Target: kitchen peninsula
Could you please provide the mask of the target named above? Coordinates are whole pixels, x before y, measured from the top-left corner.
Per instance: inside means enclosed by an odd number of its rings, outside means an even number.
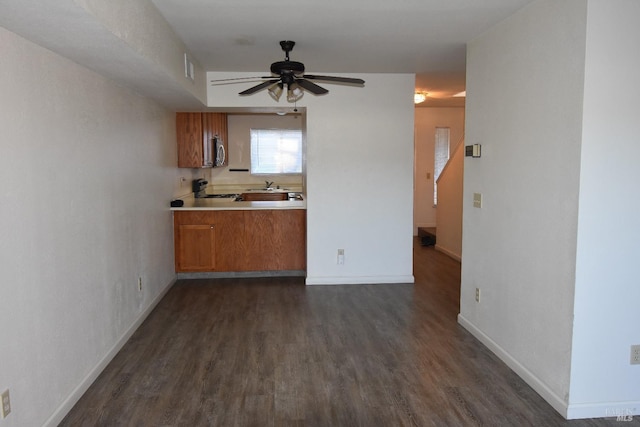
[[[231,199],[194,198],[185,200],[183,207],[172,207],[174,219],[175,268],[177,273],[208,273],[212,277],[237,273],[258,275],[291,274],[303,275],[306,268],[306,202],[303,198],[278,201],[235,201]]]

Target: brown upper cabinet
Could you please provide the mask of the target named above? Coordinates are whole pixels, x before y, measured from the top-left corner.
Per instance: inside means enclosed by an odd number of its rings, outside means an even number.
[[[178,168],[203,168],[224,166],[228,165],[228,136],[227,113],[215,113],[199,112],[195,113],[180,112],[176,114],[176,123],[178,154]]]

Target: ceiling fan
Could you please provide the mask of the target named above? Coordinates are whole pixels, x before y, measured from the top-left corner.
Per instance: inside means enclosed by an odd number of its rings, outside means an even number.
[[[212,85],[221,84],[239,83],[243,80],[249,80],[268,79],[261,83],[239,93],[239,95],[251,95],[268,87],[268,92],[273,99],[278,101],[283,92],[285,85],[287,89],[287,102],[295,102],[303,96],[305,90],[317,95],[322,95],[328,93],[328,90],[312,82],[311,80],[333,83],[362,86],[365,82],[361,79],[353,78],[304,74],[305,68],[303,63],[290,60],[289,55],[295,45],[295,41],[280,41],[280,45],[285,54],[285,60],[272,63],[270,69],[272,75],[270,76],[229,79],[211,80]]]

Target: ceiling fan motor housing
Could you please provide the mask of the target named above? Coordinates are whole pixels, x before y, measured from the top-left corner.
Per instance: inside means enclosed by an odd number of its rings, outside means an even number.
[[[283,84],[290,85],[295,82],[295,78],[303,75],[306,67],[300,62],[290,61],[289,57],[289,53],[295,45],[295,41],[284,40],[279,42],[282,49],[285,53],[285,60],[272,63],[270,69],[271,73],[280,77]]]
[[[279,61],[272,64],[270,68],[271,72],[276,75],[281,75],[288,74],[299,75],[304,73],[305,69],[304,64],[294,61]]]

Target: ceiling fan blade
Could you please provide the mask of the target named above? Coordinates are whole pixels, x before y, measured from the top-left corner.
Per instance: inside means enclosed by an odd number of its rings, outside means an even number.
[[[218,79],[214,79],[210,80],[210,83],[215,84],[228,84],[228,82],[233,82],[256,81],[260,81],[264,79],[272,79],[275,77],[271,76],[267,77],[263,76],[254,76],[252,77],[242,77],[236,78]]]
[[[272,80],[268,80],[248,89],[243,91],[238,94],[241,95],[250,95],[255,93],[261,90],[266,88],[271,85],[280,81],[279,79],[274,79]]]
[[[212,83],[225,82],[229,82],[243,80],[252,80],[267,79],[271,79],[274,77],[254,76],[252,77],[237,77],[230,79],[214,79],[209,81]]]
[[[302,87],[303,88],[316,95],[318,95],[325,94],[329,92],[328,90],[317,85],[316,84],[304,79],[296,79],[296,83]]]
[[[304,74],[303,78],[315,80],[319,80],[329,82],[352,84],[362,85],[366,82],[364,80],[356,78],[338,77],[330,76],[312,75],[308,75]]]

